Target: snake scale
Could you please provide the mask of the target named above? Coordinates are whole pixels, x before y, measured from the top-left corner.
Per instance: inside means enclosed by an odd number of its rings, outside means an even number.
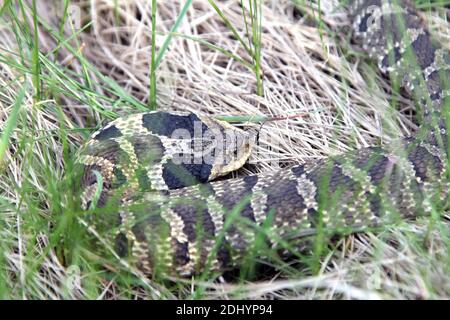
[[[128,259],[147,274],[159,272],[184,276],[198,274],[206,270],[221,272],[240,265],[247,255],[255,250],[260,238],[268,247],[275,248],[284,240],[296,247],[298,240],[315,235],[318,229],[332,233],[344,230],[355,232],[394,222],[396,218],[411,218],[428,214],[446,203],[448,194],[447,154],[448,150],[445,115],[448,104],[449,50],[434,40],[425,26],[423,19],[408,1],[356,0],[347,5],[355,39],[371,57],[377,60],[380,70],[402,85],[417,102],[417,111],[422,123],[417,136],[397,140],[384,147],[367,147],[325,159],[256,175],[218,181],[210,181],[243,165],[249,155],[254,141],[248,133],[212,118],[191,113],[161,112],[147,112],[116,119],[95,133],[79,152],[77,160],[84,168],[82,183],[82,208],[91,209],[89,220],[95,230],[111,242],[119,255]],[[288,254],[282,249],[280,255]]]

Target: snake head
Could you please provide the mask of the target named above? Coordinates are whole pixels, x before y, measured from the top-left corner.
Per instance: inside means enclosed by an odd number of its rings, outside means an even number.
[[[205,162],[211,164],[212,168],[208,180],[212,180],[218,177],[225,175],[242,167],[248,159],[255,143],[255,137],[253,133],[249,133],[226,122],[217,120],[210,117],[202,116],[200,118],[207,126],[209,130],[203,134],[202,140],[203,158]]]

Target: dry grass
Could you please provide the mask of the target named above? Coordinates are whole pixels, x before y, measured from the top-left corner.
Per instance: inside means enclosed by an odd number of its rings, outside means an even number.
[[[330,254],[322,258],[320,272],[313,274],[307,265],[294,274],[278,273],[269,281],[231,283],[222,279],[212,282],[178,280],[175,285],[144,280],[134,271],[140,285],[125,285],[116,277],[104,277],[100,271],[86,267],[88,263],[82,258],[73,258],[70,264],[60,258],[65,255],[53,248],[65,235],[55,234],[47,221],[66,213],[70,195],[64,194],[56,198],[58,182],[63,181],[67,161],[65,150],[75,151],[87,133],[78,128],[90,128],[117,115],[138,111],[124,98],[127,93],[144,106],[148,104],[151,54],[151,8],[148,1],[93,0],[77,2],[91,26],[68,41],[91,65],[87,64],[64,47],[54,53],[57,43],[42,26],[39,30],[42,84],[45,89],[40,100],[35,100],[29,71],[31,52],[19,47],[11,21],[4,17],[0,19],[0,131],[6,133],[10,116],[20,109],[0,166],[0,235],[2,239],[0,261],[0,296],[12,298],[122,298],[197,297],[199,287],[203,298],[298,298],[311,299],[448,298],[450,290],[449,265],[448,223],[439,219],[423,219],[386,229],[383,233],[351,236],[339,241]],[[344,14],[334,11],[335,4],[331,0],[321,1],[322,22],[318,24],[318,8],[316,3],[295,7],[291,1],[265,1],[263,5],[261,70],[263,74],[264,97],[256,95],[255,75],[248,68],[219,51],[186,37],[200,38],[228,51],[246,61],[251,59],[207,1],[194,1],[176,32],[186,36],[174,36],[156,73],[158,107],[163,110],[186,110],[217,115],[300,115],[293,119],[271,122],[262,127],[260,145],[252,158],[253,165],[242,169],[238,175],[271,170],[280,165],[325,157],[363,146],[384,143],[396,137],[415,132],[413,104],[407,97],[394,93],[390,95],[390,85],[355,47],[350,47],[348,35],[341,31],[348,23]],[[185,1],[159,1],[157,9],[157,50],[161,47]],[[426,14],[437,36],[448,42],[448,9],[438,8]],[[237,30],[246,30],[239,1],[221,1],[218,5]],[[52,18],[51,1],[38,1],[37,13],[55,29],[59,30],[59,20]],[[102,75],[113,79],[125,92],[117,91]],[[32,14],[28,12],[26,24],[32,28]],[[243,125],[259,130],[259,125],[249,123]],[[66,27],[64,37],[69,38],[71,31]],[[60,68],[69,78],[56,73]]]

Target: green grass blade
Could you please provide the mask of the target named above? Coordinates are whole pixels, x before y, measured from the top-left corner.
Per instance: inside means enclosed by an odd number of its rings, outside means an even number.
[[[183,38],[198,42],[208,47],[208,48],[216,50],[230,58],[235,60],[251,70],[252,71],[254,71],[254,66],[250,63],[244,60],[238,56],[227,50],[198,37],[188,35],[180,33],[170,33],[174,36],[182,37]]]
[[[34,34],[34,38],[32,54],[32,61],[33,79],[33,83],[35,91],[35,95],[34,98],[35,102],[41,101],[40,74],[39,49],[39,42],[38,21],[38,17],[36,4],[36,0],[33,0],[32,4],[33,18]]]
[[[156,11],[157,7],[156,4],[156,0],[152,0],[152,23],[151,55],[151,59],[150,82],[150,86],[149,109],[151,110],[157,110],[156,93]]]
[[[233,34],[235,37],[241,44],[248,53],[252,58],[254,54],[252,49],[248,46],[239,34],[236,29],[224,14],[220,9],[215,3],[213,0],[208,0],[208,1],[214,9],[216,12],[221,18],[227,27]]]
[[[155,63],[155,68],[158,68],[159,65],[170,43],[172,39],[173,34],[175,33],[186,14],[188,9],[190,6],[192,2],[192,0],[188,0],[184,5],[174,24],[171,29],[157,55]]]
[[[3,15],[10,5],[11,4],[11,0],[5,0],[3,5],[0,9],[0,17],[3,16]]]
[[[21,87],[16,100],[13,106],[12,105],[12,110],[8,118],[0,139],[0,164],[4,163],[3,162],[4,155],[8,147],[9,143],[9,139],[13,131],[16,126],[20,108],[24,99],[27,88],[26,82]]]
[[[45,20],[39,18],[38,21],[41,25],[60,45],[68,50],[73,56],[77,60],[88,69],[97,77],[103,82],[107,85],[109,92],[114,94],[120,97],[121,101],[130,104],[138,110],[143,111],[147,110],[142,104],[131,95],[122,88],[116,81],[105,75],[101,72],[80,53],[78,49],[73,47],[68,43],[68,39],[64,39],[60,37],[59,32],[55,32],[55,30],[51,27],[48,24]]]

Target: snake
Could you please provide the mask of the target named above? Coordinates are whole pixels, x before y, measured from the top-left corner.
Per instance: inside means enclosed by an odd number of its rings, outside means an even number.
[[[128,261],[148,275],[160,273],[185,277],[210,272],[221,273],[240,266],[251,257],[267,258],[267,248],[283,259],[308,243],[307,239],[323,234],[355,233],[394,223],[400,219],[413,219],[446,209],[449,195],[447,125],[450,68],[448,48],[432,37],[422,16],[408,0],[353,0],[345,6],[350,21],[354,42],[376,62],[381,72],[400,85],[414,99],[420,126],[417,134],[404,138],[399,138],[384,146],[363,147],[342,154],[262,173],[227,179],[219,178],[245,165],[255,143],[255,135],[211,116],[191,112],[151,111],[117,118],[95,132],[77,153],[77,164],[82,167],[80,203],[90,227],[111,246],[118,256]]]

